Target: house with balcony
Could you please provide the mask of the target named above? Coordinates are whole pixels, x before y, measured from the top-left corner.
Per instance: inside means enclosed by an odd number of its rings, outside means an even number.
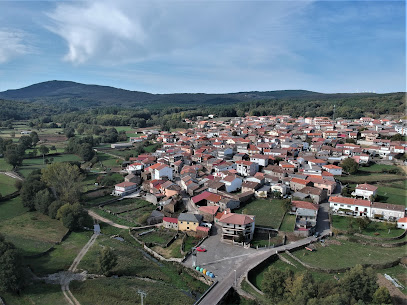
[[[113,196],[125,196],[134,192],[138,189],[138,185],[137,183],[129,182],[121,182],[123,183],[116,184],[115,187],[114,191],[112,193]]]
[[[253,176],[257,173],[259,169],[259,165],[258,164],[254,162],[241,160],[242,161],[236,161],[235,163],[237,167],[236,168],[237,172],[242,176]]]
[[[344,215],[357,216],[362,216],[371,217],[371,203],[369,200],[365,200],[353,198],[335,196],[331,196],[329,200],[330,206],[333,212]]]
[[[228,213],[227,214],[226,210],[220,218],[218,223],[221,225],[222,231],[221,240],[222,242],[231,243],[235,242],[244,243],[249,243],[253,238],[255,227],[255,216],[242,214]]]
[[[352,192],[352,196],[358,197],[362,197],[367,200],[368,200],[374,197],[376,194],[378,187],[376,187],[376,186],[364,183],[365,184],[361,184],[357,185],[354,192]]]
[[[377,202],[373,202],[371,206],[371,217],[382,220],[394,221],[405,217],[406,215],[406,207],[402,205],[392,204]]]

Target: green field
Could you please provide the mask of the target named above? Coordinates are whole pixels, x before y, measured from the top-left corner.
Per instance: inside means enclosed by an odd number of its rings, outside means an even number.
[[[104,278],[89,280],[82,282],[75,281],[71,283],[70,288],[72,292],[82,305],[96,305],[95,300],[97,300],[97,304],[112,304],[129,305],[140,304],[140,296],[138,293],[138,289],[145,291],[147,295],[144,300],[144,304],[166,304],[187,305],[194,303],[195,298],[188,296],[187,292],[167,285],[160,282],[153,283],[136,279],[122,277],[117,279],[111,278]]]
[[[11,200],[9,201],[14,202],[11,207],[6,205],[6,214],[9,214],[8,219],[1,221],[0,226],[0,231],[5,238],[10,241],[20,250],[23,255],[31,255],[43,252],[58,242],[67,231],[60,221],[49,218],[49,217],[38,212],[28,212],[21,214],[22,207],[17,205],[21,204],[21,202]],[[0,211],[2,211],[4,206],[2,203],[0,206]],[[14,213],[16,214],[13,218],[9,215]],[[0,214],[3,216],[2,212]]]
[[[271,227],[277,229],[280,224],[284,215],[284,210],[282,204],[283,200],[274,199],[270,200],[262,199],[256,199],[246,204],[234,212],[237,213],[244,213],[255,216],[255,222],[256,226],[260,226]]]
[[[387,274],[396,279],[400,284],[404,286],[404,289],[400,288],[399,289],[405,294],[407,294],[407,270],[404,266],[400,265],[398,265],[391,268],[385,269],[379,269],[378,272],[384,274],[382,275]]]
[[[148,208],[154,207],[152,204],[144,200],[135,198],[131,198],[127,199],[124,199],[104,206],[104,209],[109,210],[116,213],[120,213],[131,209],[139,209],[145,207],[150,207]]]
[[[11,171],[13,168],[13,166],[7,163],[5,159],[4,158],[0,158],[0,171]]]
[[[34,284],[30,285],[23,290],[20,294],[21,295],[17,295],[6,293],[0,295],[4,298],[7,305],[24,305],[28,304],[37,305],[56,305],[54,304],[63,305],[69,305],[64,296],[61,290],[61,285],[46,284],[39,281]]]
[[[407,207],[407,191],[404,187],[404,189],[395,187],[385,186],[381,186],[381,184],[378,188],[377,193],[378,196],[376,200],[380,202],[384,202],[393,204],[404,205]]]
[[[343,183],[355,183],[359,184],[362,183],[366,183],[385,182],[391,180],[401,180],[399,181],[405,180],[405,176],[393,174],[382,173],[378,174],[377,173],[361,172],[357,172],[359,173],[347,176],[341,176],[336,178],[341,181]]]
[[[379,173],[391,171],[395,170],[399,170],[402,171],[398,166],[394,165],[375,164],[372,165],[368,167],[360,167],[359,170],[360,171],[364,172]]]
[[[332,269],[346,268],[355,266],[357,264],[374,264],[390,262],[402,257],[406,254],[407,246],[392,248],[385,248],[367,245],[363,245],[362,243],[355,243],[348,241],[337,241],[341,244],[330,244],[329,246],[323,247],[319,244],[315,244],[318,251],[310,252],[304,249],[293,252],[295,256],[304,262],[317,267]]]
[[[17,191],[17,188],[15,186],[16,179],[0,173],[0,194],[3,196],[8,195]]]
[[[296,216],[295,215],[291,215],[287,213],[286,214],[283,220],[279,231],[288,232],[293,232],[294,230],[295,223],[296,219]]]
[[[107,168],[117,167],[121,167],[122,162],[124,161],[119,158],[116,158],[112,156],[99,151],[98,150],[97,154],[99,162],[95,163],[95,165],[91,168],[96,169],[104,170]]]
[[[0,202],[0,228],[4,221],[5,221],[19,216],[23,214],[27,213],[28,209],[23,206],[20,196],[17,197],[4,202]]]
[[[28,159],[24,159],[23,162],[22,166],[18,167],[18,171],[22,176],[27,177],[33,170],[40,169],[46,167],[46,163],[45,165],[42,157],[38,157],[36,158]],[[53,163],[59,162],[76,161],[80,161],[79,157],[73,154],[61,154],[63,155],[58,155],[52,156],[54,159]]]
[[[86,231],[82,232],[73,232],[60,244],[55,246],[55,249],[49,253],[43,256],[36,258],[28,258],[24,259],[25,264],[29,265],[33,271],[37,275],[41,275],[52,274],[63,270],[67,270],[70,266],[77,255],[83,247],[89,240],[93,232],[91,231]]]
[[[372,220],[366,228],[360,231],[355,223],[354,228],[358,234],[359,233],[369,236],[386,237],[396,237],[402,234],[404,230],[400,229],[390,229],[390,233],[384,222],[373,222]],[[342,231],[346,231],[349,230],[349,223],[355,218],[344,216],[332,215],[332,227],[333,227]]]

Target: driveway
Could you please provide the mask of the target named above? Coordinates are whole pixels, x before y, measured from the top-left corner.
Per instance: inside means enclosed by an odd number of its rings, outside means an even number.
[[[329,215],[329,202],[325,203],[320,204],[320,207],[318,212],[316,230],[318,232],[322,235],[327,234],[331,232],[330,228]]]
[[[245,249],[240,246],[235,246],[221,242],[220,240],[221,234],[216,232],[221,229],[214,226],[212,229],[216,235],[212,235],[203,242],[200,246],[206,248],[208,252],[197,252],[197,265],[205,268],[214,274],[217,280],[219,281],[223,279],[238,265],[242,264],[246,260],[248,255],[252,254],[258,251],[254,249]],[[192,254],[183,264],[188,267],[192,267]]]

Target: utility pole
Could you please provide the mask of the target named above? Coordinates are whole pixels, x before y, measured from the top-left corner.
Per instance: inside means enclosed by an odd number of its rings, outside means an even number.
[[[335,114],[336,106],[334,103],[333,110],[333,122],[335,119]]]
[[[270,247],[270,233],[268,233],[268,247]]]
[[[237,276],[236,269],[234,270],[235,274],[235,278],[234,285],[236,288],[237,284]]]
[[[143,301],[144,297],[146,297],[147,294],[143,291],[142,290],[138,290],[138,293],[141,297],[141,305],[143,305]]]

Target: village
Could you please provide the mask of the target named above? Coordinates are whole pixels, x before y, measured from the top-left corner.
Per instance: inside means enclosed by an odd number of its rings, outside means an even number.
[[[389,222],[402,229],[407,229],[406,206],[392,202],[381,202],[377,192],[378,187],[362,180],[349,191],[344,185],[345,178],[352,177],[342,165],[345,160],[349,159],[360,168],[404,163],[398,157],[403,156],[407,148],[405,142],[389,140],[393,136],[407,133],[407,129],[400,121],[380,120],[364,117],[357,120],[333,119],[327,117],[297,118],[284,115],[222,119],[198,117],[196,121],[185,120],[195,128],[171,132],[145,129],[127,143],[111,144],[112,149],[125,149],[147,140],[160,144],[160,148],[151,153],[144,153],[123,162],[123,173],[127,174],[124,182],[115,185],[112,195],[124,198],[138,196],[158,207],[148,219],[148,225],[159,224],[169,230],[176,230],[196,238],[217,238],[221,243],[212,243],[212,249],[204,249],[215,252],[224,244],[239,246],[247,249],[265,247],[296,240],[305,237],[331,233],[328,217],[335,216],[366,218],[376,221]],[[270,236],[276,237],[270,244]],[[273,221],[275,216],[279,217],[278,221]]]

